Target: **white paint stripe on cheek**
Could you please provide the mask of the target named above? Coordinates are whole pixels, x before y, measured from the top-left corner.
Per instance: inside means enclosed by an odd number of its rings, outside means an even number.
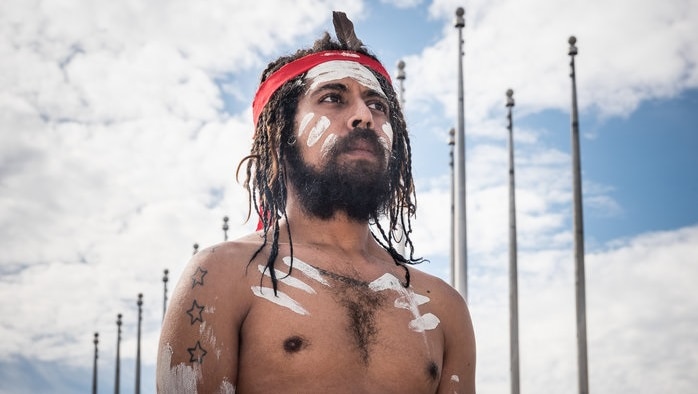
[[[452,375],[451,377],[451,381],[455,382],[459,382],[459,376],[457,375]]]
[[[441,321],[436,316],[431,313],[427,313],[414,319],[409,323],[409,328],[415,331],[419,332],[423,332],[427,330],[435,329]]]
[[[314,117],[314,113],[310,113],[306,114],[301,121],[298,132],[298,137],[302,136],[308,124]]]
[[[294,257],[293,262],[293,268],[298,270],[308,277],[317,281],[326,286],[331,287],[329,283],[321,274],[318,269]],[[285,264],[290,267],[291,263],[291,258],[288,256],[282,259]]]
[[[334,133],[328,135],[323,144],[321,148],[321,154],[323,157],[327,156],[331,149],[336,145],[337,137]]]
[[[171,361],[173,350],[168,344],[158,355],[157,367],[158,371],[157,376],[157,384],[159,392],[170,393],[197,393],[197,380],[201,378],[201,374],[198,363],[191,366],[181,363],[175,366],[171,366]]]
[[[299,303],[294,300],[289,296],[283,292],[277,290],[277,295],[275,296],[272,288],[267,287],[255,286],[251,287],[253,294],[261,298],[267,299],[269,301],[280,306],[286,307],[292,311],[301,315],[309,315],[309,312],[302,307]]]
[[[308,285],[300,280],[294,277],[288,275],[284,272],[275,269],[276,278],[281,282],[287,285],[304,291],[310,294],[315,294],[316,292],[313,288]],[[262,265],[257,265],[260,272],[269,277],[271,277],[270,271]]]
[[[329,128],[330,124],[330,120],[325,116],[321,116],[318,120],[314,127],[312,128],[308,137],[307,144],[308,147],[311,147],[317,143],[317,142],[328,128]]]
[[[391,148],[393,143],[394,133],[391,124],[387,122],[382,125],[382,130],[386,135],[388,138]]]

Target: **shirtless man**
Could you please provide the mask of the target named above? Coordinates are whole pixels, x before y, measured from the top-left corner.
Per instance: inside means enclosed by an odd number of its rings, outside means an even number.
[[[387,72],[355,36],[351,22],[341,13],[334,13],[338,42],[326,35],[311,48],[269,64],[253,104],[255,136],[250,156],[246,160],[247,185],[252,206],[258,207],[261,230],[242,238],[211,247],[196,254],[182,275],[166,314],[160,341],[157,372],[158,393],[475,393],[475,342],[469,312],[463,298],[445,282],[407,265],[421,261],[413,257],[409,217],[414,214],[414,191],[410,169],[409,144],[405,122]],[[395,251],[396,239],[406,239],[409,259]]]

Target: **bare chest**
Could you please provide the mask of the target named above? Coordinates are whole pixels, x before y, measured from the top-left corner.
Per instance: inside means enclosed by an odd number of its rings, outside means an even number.
[[[295,387],[305,392],[322,391],[332,387],[334,392],[435,392],[440,376],[443,354],[443,336],[439,326],[439,319],[430,308],[428,291],[412,287],[405,288],[397,276],[387,273],[368,281],[301,266],[297,273],[280,281],[277,294],[263,284],[251,290],[256,294],[254,305],[246,319],[241,332],[238,378],[238,389],[242,392],[247,387],[267,391]]]

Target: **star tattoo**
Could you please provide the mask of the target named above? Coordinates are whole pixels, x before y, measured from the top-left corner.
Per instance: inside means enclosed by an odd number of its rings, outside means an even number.
[[[197,321],[199,321],[203,323],[202,313],[204,309],[204,306],[202,306],[198,305],[197,301],[195,300],[194,299],[192,307],[188,310],[187,309],[187,313],[191,318],[191,324],[193,324]]]
[[[198,266],[197,270],[193,276],[192,274],[192,282],[193,280],[192,288],[196,287],[197,283],[198,284],[202,286],[204,285],[204,277],[207,273],[207,270],[205,270]]]
[[[200,364],[203,362],[203,358],[207,353],[207,351],[201,347],[200,341],[197,341],[195,347],[186,349],[190,355],[190,362],[196,362]]]

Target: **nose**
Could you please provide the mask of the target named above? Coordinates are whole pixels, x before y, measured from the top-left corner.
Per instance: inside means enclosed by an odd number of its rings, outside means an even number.
[[[359,127],[370,129],[372,125],[372,120],[373,116],[370,108],[366,104],[363,100],[357,100],[355,104],[351,109],[351,114],[348,120],[347,126],[352,129]]]

